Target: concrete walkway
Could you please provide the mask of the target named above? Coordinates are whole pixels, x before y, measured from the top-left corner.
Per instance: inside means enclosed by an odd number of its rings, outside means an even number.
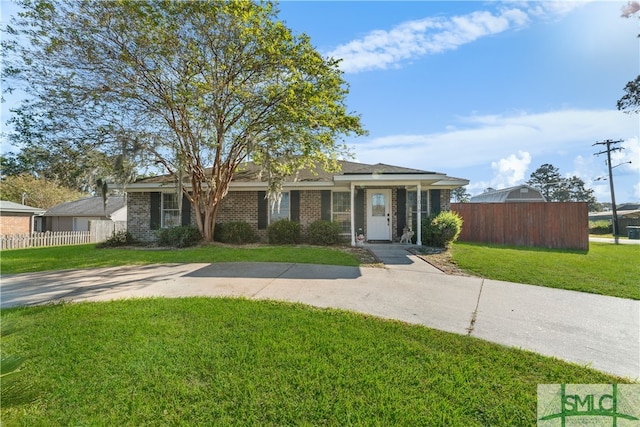
[[[617,243],[615,238],[610,238],[590,237],[589,240],[590,242],[609,243],[613,244],[634,245],[640,245],[640,240],[638,239],[629,239],[621,238],[617,239]]]
[[[23,274],[3,277],[0,286],[0,307],[31,305],[60,301],[102,301],[120,298],[145,297],[227,296],[299,302],[319,307],[339,308],[422,325],[441,330],[479,338],[590,366],[599,370],[634,379],[640,378],[640,301],[469,277],[448,276],[407,251],[408,246],[394,245],[370,245],[370,249],[385,263],[385,268],[362,268],[283,263],[234,263],[151,265]]]

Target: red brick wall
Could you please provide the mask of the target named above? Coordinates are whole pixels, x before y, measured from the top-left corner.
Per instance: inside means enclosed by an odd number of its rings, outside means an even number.
[[[217,223],[223,223],[237,221],[244,221],[251,225],[261,238],[266,237],[266,230],[258,230],[258,191],[232,191],[223,200],[218,212]],[[144,241],[150,241],[155,240],[155,234],[150,228],[150,198],[149,193],[129,193],[128,198],[128,230],[137,238]],[[314,221],[321,219],[321,190],[300,190],[300,222],[304,231]],[[392,188],[393,238],[398,239],[395,233],[397,220],[397,187]],[[450,192],[444,189],[441,193],[441,206],[443,210],[448,209]],[[195,213],[192,208],[191,222],[195,225]]]
[[[309,225],[317,220],[321,219],[321,191],[319,190],[300,191],[300,221],[303,231]]]
[[[31,232],[31,226],[32,216],[0,216],[0,235],[4,235],[23,234]]]
[[[218,212],[217,223],[222,223],[239,221],[243,221],[249,223],[257,231],[258,217],[257,207],[258,205],[258,193],[255,191],[237,191],[235,192],[229,192],[223,200]]]

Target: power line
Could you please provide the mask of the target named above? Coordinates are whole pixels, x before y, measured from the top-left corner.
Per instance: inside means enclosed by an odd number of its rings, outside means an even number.
[[[606,141],[597,142],[592,145],[594,146],[599,145],[606,146],[606,150],[594,154],[595,156],[607,153],[607,160],[612,207],[613,222],[612,223],[613,230],[613,235],[617,242],[619,230],[616,203],[615,199],[613,178],[611,160],[611,151],[620,151],[624,149],[623,147],[618,147],[614,144],[619,144],[623,142],[623,140],[604,140]]]

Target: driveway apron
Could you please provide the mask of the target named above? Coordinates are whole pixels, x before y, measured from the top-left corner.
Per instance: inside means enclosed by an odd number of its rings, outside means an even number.
[[[381,267],[347,267],[284,263],[165,264],[22,274],[2,277],[0,284],[0,306],[4,308],[22,305],[34,305],[60,301],[105,301],[122,298],[203,296],[277,300],[302,303],[320,307],[344,309],[425,326],[462,335],[469,335],[505,345],[524,349],[584,365],[606,372],[634,379],[640,378],[640,301],[468,277],[446,275],[407,250],[409,245],[368,245],[385,266]]]

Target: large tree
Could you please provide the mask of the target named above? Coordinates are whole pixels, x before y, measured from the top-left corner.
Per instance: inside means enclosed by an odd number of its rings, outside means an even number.
[[[13,175],[0,178],[0,194],[2,194],[2,200],[5,200],[43,209],[48,209],[60,203],[77,200],[89,194],[70,189],[55,182],[47,180],[43,178],[37,178],[28,174]]]
[[[56,142],[64,141],[90,145],[111,156],[120,156],[129,162],[160,165],[179,183],[189,183],[182,190],[194,208],[197,224],[205,240],[212,240],[217,211],[236,170],[249,160],[261,165],[272,194],[277,194],[285,177],[304,167],[337,168],[337,157],[348,152],[339,139],[348,134],[364,134],[359,117],[346,111],[345,100],[348,90],[335,59],[321,57],[305,34],[296,36],[278,19],[275,5],[271,2],[233,1],[166,1],[22,0],[24,11],[8,32],[27,39],[31,44],[8,43],[3,47],[17,60],[5,69],[15,78],[27,84],[32,101],[21,108],[25,115],[36,114],[50,125],[46,137]]]
[[[471,195],[467,190],[466,186],[462,187],[460,187],[455,189],[451,191],[451,194],[456,202],[459,203],[466,203],[470,201]]]
[[[123,156],[118,154],[111,154],[107,151],[101,150],[101,144],[93,142],[90,138],[74,138],[69,130],[60,123],[61,132],[54,131],[55,121],[64,121],[63,115],[56,116],[50,112],[42,114],[41,108],[25,101],[20,109],[14,110],[9,122],[14,130],[7,135],[12,146],[20,150],[15,153],[9,153],[3,157],[5,161],[3,172],[7,175],[15,175],[21,173],[27,173],[36,177],[53,181],[63,186],[80,191],[89,191],[99,179],[109,178],[113,182],[124,182],[136,175],[131,163],[122,162]],[[56,105],[47,103],[50,109]]]
[[[586,188],[584,181],[580,178],[576,176],[565,178],[560,175],[559,169],[550,164],[543,164],[530,175],[530,179],[526,183],[540,190],[548,202],[567,202],[571,201],[578,202],[587,202],[589,207],[589,211],[598,211],[600,206],[595,198],[593,189]]]
[[[630,113],[640,113],[640,74],[635,79],[628,82],[624,89],[625,94],[617,101],[617,109],[623,111]],[[629,1],[622,9],[622,17],[629,18],[637,16],[640,11],[640,3],[637,1]]]
[[[530,174],[530,178],[526,183],[540,190],[547,201],[554,201],[558,192],[561,188],[563,181],[559,169],[550,164],[544,164]]]

